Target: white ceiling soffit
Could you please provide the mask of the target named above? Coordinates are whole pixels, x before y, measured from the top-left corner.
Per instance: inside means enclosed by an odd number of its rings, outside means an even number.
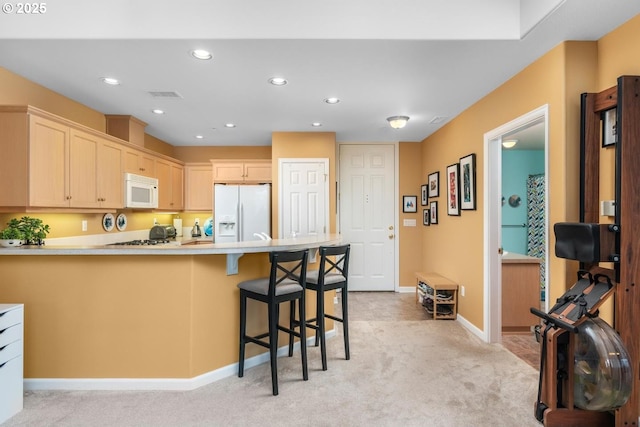
[[[520,0],[520,35],[522,39],[541,22],[550,15],[563,4],[566,0]]]
[[[47,2],[44,14],[27,16],[14,10],[4,11],[0,28],[0,38],[10,39],[69,38],[149,39],[160,38],[183,39],[203,38],[220,39],[362,39],[410,40],[517,40],[526,34],[565,0],[394,0],[327,0],[312,2],[297,0],[246,0],[240,1],[218,0],[185,0],[178,2],[171,0],[113,0],[98,3],[84,0],[67,0],[62,2]]]

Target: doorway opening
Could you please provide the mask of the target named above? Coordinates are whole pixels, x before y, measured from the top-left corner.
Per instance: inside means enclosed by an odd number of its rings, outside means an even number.
[[[531,203],[538,203],[533,219],[525,218],[522,222],[504,223],[503,206],[521,207],[528,194],[503,194],[503,144],[506,140],[517,139],[521,149],[543,150],[541,157],[544,163],[544,174],[531,174],[548,176],[548,105],[544,105],[485,134],[484,141],[485,156],[487,163],[484,172],[484,198],[485,221],[484,228],[484,276],[484,339],[488,342],[502,342],[503,319],[502,300],[503,296],[502,277],[503,230],[512,228],[528,235],[528,231],[534,227],[538,234],[536,257],[541,257],[542,263],[540,284],[548,284],[548,187],[548,179],[533,180],[533,185],[538,187],[537,199]],[[536,146],[525,144],[528,138],[538,141]],[[529,251],[528,247],[514,246],[522,247],[522,251]],[[522,315],[529,315],[528,311]]]

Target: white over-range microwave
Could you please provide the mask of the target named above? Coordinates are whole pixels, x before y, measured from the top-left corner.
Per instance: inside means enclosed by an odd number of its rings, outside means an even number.
[[[125,173],[124,182],[125,186],[124,190],[125,196],[125,208],[158,208],[158,179],[129,173]]]

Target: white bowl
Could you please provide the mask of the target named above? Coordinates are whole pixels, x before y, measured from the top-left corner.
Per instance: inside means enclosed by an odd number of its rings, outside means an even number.
[[[22,245],[24,241],[17,239],[0,239],[0,246],[7,247],[18,247]]]

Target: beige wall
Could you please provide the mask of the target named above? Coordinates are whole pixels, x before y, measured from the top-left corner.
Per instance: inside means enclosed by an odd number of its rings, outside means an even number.
[[[186,163],[190,163],[207,162],[211,159],[271,159],[272,146],[239,146],[235,147],[229,146],[177,146],[173,147],[174,157]]]
[[[51,113],[73,121],[101,132],[105,132],[106,122],[104,114],[83,105],[9,71],[7,69],[0,67],[0,105],[31,105]]]
[[[466,296],[460,298],[459,310],[461,315],[483,331],[483,292],[484,288],[483,241],[484,153],[483,134],[545,104],[549,105],[549,189],[550,225],[562,221],[577,221],[579,217],[579,158],[580,94],[586,92],[597,92],[615,85],[619,75],[640,75],[640,62],[632,54],[640,42],[640,15],[635,17],[597,42],[565,42],[553,49],[465,111],[436,133],[423,141],[422,161],[423,175],[439,170],[442,175],[447,165],[472,152],[477,154],[478,211],[463,211],[461,217],[448,217],[444,205],[439,206],[440,225],[422,231],[423,269],[436,271],[466,286]],[[564,292],[567,286],[573,284],[578,263],[558,259],[551,253],[549,259],[549,297],[552,301]],[[603,197],[613,197],[613,150],[604,150],[601,165],[601,193]],[[551,252],[555,243],[552,230],[549,230]]]
[[[423,271],[422,264],[423,252],[422,235],[424,227],[422,223],[422,210],[429,207],[420,205],[421,199],[421,185],[426,184],[426,174],[422,172],[421,163],[423,144],[412,142],[400,142],[399,147],[399,179],[398,188],[400,217],[398,222],[399,228],[395,234],[399,239],[399,286],[416,286],[415,272]],[[402,213],[402,195],[417,195],[418,206],[417,213]],[[416,227],[405,227],[402,222],[406,219],[412,219],[416,221]]]
[[[581,43],[567,43],[558,46],[468,109],[435,134],[423,141],[423,174],[440,171],[441,183],[439,202],[439,225],[424,230],[422,240],[424,269],[435,271],[465,286],[466,294],[460,297],[459,314],[483,331],[484,251],[484,170],[486,163],[484,156],[484,134],[545,104],[549,105],[549,126],[550,149],[549,181],[551,191],[549,203],[551,207],[550,223],[577,218],[576,208],[567,209],[567,200],[577,200],[577,176],[574,177],[579,158],[568,154],[575,152],[578,141],[573,134],[578,135],[577,131],[567,131],[567,115],[579,116],[579,94],[573,86],[565,83],[565,75],[567,58],[584,62],[593,57],[593,50]],[[462,211],[461,216],[448,216],[444,196],[446,189],[443,178],[446,167],[470,153],[475,153],[477,162],[477,211]],[[565,283],[564,262],[552,258],[550,268],[550,280],[552,284]],[[572,98],[570,112],[565,104],[565,97]],[[587,74],[596,67],[594,63],[583,71]],[[552,291],[552,298],[558,292]]]
[[[272,137],[272,147],[273,189],[279,189],[278,170],[278,163],[280,158],[325,158],[329,159],[329,192],[330,232],[336,232],[336,217],[334,213],[336,212],[336,141],[334,132],[273,132]],[[274,237],[278,235],[279,231],[278,224],[279,219],[278,214],[278,191],[273,191],[272,208],[272,233]]]

